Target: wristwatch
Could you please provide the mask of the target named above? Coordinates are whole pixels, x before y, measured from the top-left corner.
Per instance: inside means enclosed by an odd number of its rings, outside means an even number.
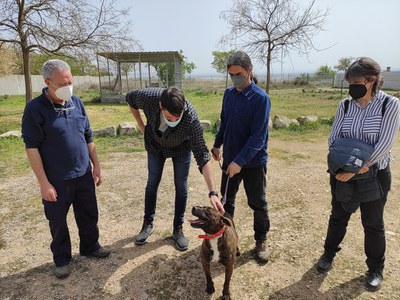
[[[208,195],[209,197],[210,199],[211,197],[212,196],[217,196],[218,198],[218,193],[215,191],[211,191],[211,193],[210,191]]]

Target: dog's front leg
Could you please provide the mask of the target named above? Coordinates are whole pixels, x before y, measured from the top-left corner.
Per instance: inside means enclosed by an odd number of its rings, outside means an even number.
[[[225,267],[225,280],[224,284],[222,300],[229,300],[230,298],[230,292],[229,285],[230,287],[230,282],[233,272],[233,267],[234,263],[232,262],[228,262]]]
[[[207,285],[206,292],[209,294],[211,294],[215,292],[214,284],[211,276],[210,265],[210,260],[207,258],[203,256],[201,260],[202,261],[202,265],[206,278]]]

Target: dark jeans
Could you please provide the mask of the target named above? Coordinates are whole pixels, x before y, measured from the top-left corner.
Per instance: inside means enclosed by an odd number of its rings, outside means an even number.
[[[81,254],[87,254],[97,250],[100,246],[98,242],[99,236],[99,231],[97,226],[98,220],[98,210],[93,177],[91,171],[78,178],[52,183],[57,192],[57,202],[51,202],[41,199],[44,206],[45,215],[48,220],[52,237],[51,249],[56,266],[60,266],[67,265],[71,259],[71,244],[67,221],[67,216],[69,209],[72,203],[77,226],[79,231],[80,245],[79,249]]]
[[[231,178],[229,180],[226,201],[224,208],[232,217],[234,216],[235,206],[235,199],[242,179],[247,198],[248,204],[253,211],[254,219],[253,227],[255,232],[254,237],[256,241],[262,241],[267,239],[267,234],[270,228],[270,223],[268,213],[268,205],[266,197],[266,175],[267,171],[266,164],[251,168],[242,168],[240,172]],[[227,175],[223,172],[221,183],[221,194],[224,195],[227,182]]]
[[[184,221],[184,214],[187,203],[188,187],[187,182],[189,173],[191,158],[191,154],[190,152],[186,155],[172,158],[174,173],[175,195],[175,207],[173,227],[176,228],[182,225]],[[161,155],[156,156],[148,152],[148,179],[145,194],[145,211],[144,219],[148,222],[153,222],[155,217],[157,195],[158,189],[166,159]]]
[[[368,202],[361,202],[360,207],[362,224],[364,229],[364,246],[366,257],[366,263],[370,271],[377,271],[382,272],[384,267],[386,243],[385,238],[385,233],[383,215],[388,193],[391,185],[391,178],[390,165],[385,169],[379,170],[377,176],[383,192],[383,197],[377,200]],[[332,208],[328,228],[327,235],[324,246],[325,252],[328,256],[334,257],[341,248],[339,246],[345,236],[348,223],[352,213],[346,212],[343,208],[341,203],[335,197],[335,189],[336,179],[331,175]]]

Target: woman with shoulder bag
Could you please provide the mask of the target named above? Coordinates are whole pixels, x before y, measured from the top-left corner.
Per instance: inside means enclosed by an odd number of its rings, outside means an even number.
[[[350,65],[345,74],[345,78],[349,83],[349,93],[352,98],[342,100],[338,107],[329,140],[329,147],[338,139],[355,139],[360,140],[372,146],[374,150],[367,162],[361,166],[357,173],[342,170],[330,176],[332,200],[332,206],[324,248],[324,252],[318,261],[317,266],[318,271],[322,273],[326,272],[331,268],[335,255],[341,249],[340,244],[344,238],[349,220],[352,214],[359,206],[365,236],[364,241],[365,245],[366,263],[368,268],[365,279],[366,288],[373,291],[380,289],[383,278],[386,245],[383,215],[384,209],[391,183],[390,162],[392,158],[390,152],[399,128],[399,99],[379,90],[383,82],[378,63],[367,57],[362,57],[357,59]],[[376,169],[375,176],[355,180],[359,174],[369,173],[372,169]]]

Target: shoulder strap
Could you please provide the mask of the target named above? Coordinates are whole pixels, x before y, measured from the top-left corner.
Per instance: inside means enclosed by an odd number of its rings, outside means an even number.
[[[386,96],[382,105],[382,118],[384,115],[386,110],[386,106],[388,101],[390,97],[388,96]]]
[[[344,114],[346,114],[348,110],[349,104],[349,99],[346,99],[344,103]]]
[[[388,96],[386,96],[382,105],[382,109],[381,114],[382,112],[382,118],[384,115],[386,110],[386,106],[388,101],[390,97]],[[344,103],[344,114],[346,114],[348,110],[349,104],[349,99],[346,99]]]

